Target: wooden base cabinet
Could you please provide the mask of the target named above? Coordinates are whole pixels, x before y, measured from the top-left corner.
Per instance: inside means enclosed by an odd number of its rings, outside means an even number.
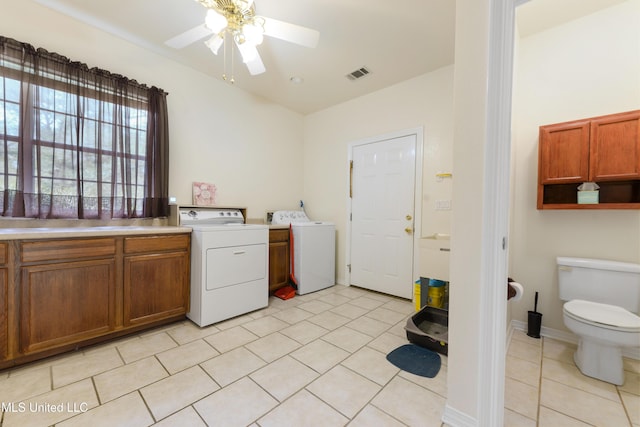
[[[37,359],[185,317],[189,303],[190,233],[145,236],[124,236],[85,238],[63,238],[0,242],[0,321],[0,369]]]
[[[72,343],[76,343],[108,333],[115,330],[115,261],[111,259],[100,259],[87,261],[59,263],[22,267],[20,314],[20,350],[24,354],[45,350]]]
[[[284,286],[288,285],[290,273],[290,258],[289,235],[289,229],[269,229],[269,291],[272,292]]]
[[[143,324],[169,317],[184,314],[188,311],[189,295],[189,237],[183,234],[172,239],[153,237],[139,237],[125,240],[124,275],[124,325],[129,326]],[[167,251],[159,253],[160,249]]]
[[[7,258],[8,254],[8,244],[0,241],[0,361],[7,359],[8,355],[8,273],[8,266],[7,268],[8,260]]]

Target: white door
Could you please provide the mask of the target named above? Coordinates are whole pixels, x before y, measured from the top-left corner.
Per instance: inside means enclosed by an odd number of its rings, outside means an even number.
[[[354,146],[352,150],[353,168],[352,172],[351,263],[350,283],[365,288],[409,299],[412,297],[414,208],[416,145],[416,135],[407,135],[361,145]]]

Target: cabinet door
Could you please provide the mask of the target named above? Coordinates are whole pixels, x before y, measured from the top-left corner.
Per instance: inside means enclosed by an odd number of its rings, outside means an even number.
[[[8,321],[7,317],[8,311],[7,289],[8,283],[8,268],[0,268],[0,361],[6,359],[8,354]]]
[[[590,156],[591,160],[590,175],[592,181],[631,180],[640,179],[640,111],[624,113],[597,118],[591,121],[591,135]]]
[[[29,353],[75,343],[104,334],[115,329],[115,263],[113,259],[104,259],[30,266],[21,268],[22,279],[20,286],[21,297],[20,312],[20,347],[22,352]]]
[[[539,184],[555,184],[581,182],[588,181],[589,169],[589,136],[590,130],[589,121],[576,121],[540,127],[538,168]]]
[[[269,291],[273,291],[285,286],[289,283],[290,269],[290,257],[289,234],[289,228],[285,229],[273,229],[269,230]]]
[[[124,327],[147,323],[167,318],[186,314],[188,310],[189,296],[189,257],[187,252],[172,252],[168,253],[127,256],[124,260]]]
[[[7,256],[8,252],[6,243],[0,243],[0,361],[6,359],[8,354],[8,308],[9,310],[8,301],[8,270],[5,266],[7,263]]]
[[[269,291],[275,290],[288,284],[290,269],[290,263],[289,259],[290,255],[289,250],[289,242],[277,242],[269,244]]]

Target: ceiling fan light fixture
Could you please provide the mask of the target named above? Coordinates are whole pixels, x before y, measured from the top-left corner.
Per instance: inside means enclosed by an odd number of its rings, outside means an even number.
[[[263,42],[264,38],[263,36],[264,32],[264,27],[260,26],[255,20],[250,23],[246,24],[242,27],[242,33],[244,34],[245,42],[249,43],[255,46],[259,45]]]
[[[228,26],[228,22],[226,17],[222,15],[213,9],[208,9],[205,20],[205,24],[207,28],[208,28],[215,33],[218,33],[224,29]]]
[[[218,33],[206,41],[205,40],[205,45],[210,49],[213,54],[217,55],[221,46],[223,45],[224,39],[220,34],[222,33]]]
[[[230,53],[231,73],[231,82],[233,82],[234,43],[236,45],[248,70],[251,75],[257,75],[265,72],[266,68],[256,47],[262,43],[265,35],[303,46],[312,48],[317,46],[319,35],[318,31],[275,19],[257,15],[254,0],[194,0],[206,8],[205,23],[183,33],[164,42],[175,49],[181,49],[197,40],[202,39],[213,34],[204,44],[216,55],[222,48],[224,59],[224,68],[223,79],[227,81],[227,54]]]

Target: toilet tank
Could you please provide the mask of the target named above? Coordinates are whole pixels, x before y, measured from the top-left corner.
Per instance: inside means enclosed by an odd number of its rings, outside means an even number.
[[[637,314],[640,310],[640,264],[594,259],[563,257],[557,257],[559,294],[561,300],[566,301],[579,299],[619,306]]]

